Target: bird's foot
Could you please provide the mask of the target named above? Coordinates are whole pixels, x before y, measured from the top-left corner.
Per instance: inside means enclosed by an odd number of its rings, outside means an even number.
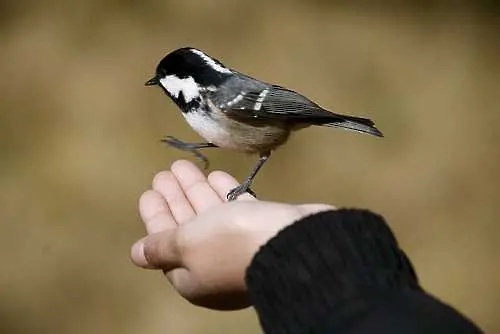
[[[164,144],[165,143],[170,146],[180,150],[191,152],[193,155],[204,163],[204,170],[208,169],[209,165],[209,161],[207,157],[199,152],[199,149],[204,148],[213,147],[217,147],[216,145],[209,143],[187,143],[180,140],[172,136],[167,136],[161,140]]]
[[[256,198],[257,197],[254,191],[250,188],[250,184],[245,182],[244,182],[228,192],[227,197],[228,201],[233,201],[237,199],[240,195],[246,192]]]

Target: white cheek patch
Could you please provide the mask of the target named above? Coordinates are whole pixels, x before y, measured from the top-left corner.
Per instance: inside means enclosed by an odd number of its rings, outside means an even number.
[[[213,69],[218,72],[223,73],[232,73],[232,71],[222,66],[216,62],[210,57],[201,51],[196,49],[192,49],[191,51],[199,56]]]
[[[195,98],[199,97],[200,93],[200,89],[198,85],[192,77],[183,78],[181,79],[174,75],[169,75],[159,80],[161,85],[173,96],[178,99],[180,92],[182,92],[185,102],[188,103]]]

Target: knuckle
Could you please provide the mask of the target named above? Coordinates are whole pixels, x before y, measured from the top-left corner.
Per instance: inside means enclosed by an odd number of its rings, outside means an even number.
[[[161,252],[162,254],[161,244],[158,239],[153,237],[148,237],[150,238],[147,238],[144,244],[144,255],[147,261],[150,265],[157,266],[161,265]]]

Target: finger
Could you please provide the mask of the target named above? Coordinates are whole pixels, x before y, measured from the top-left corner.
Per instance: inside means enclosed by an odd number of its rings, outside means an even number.
[[[229,174],[221,171],[215,171],[210,173],[208,177],[208,182],[211,186],[217,193],[220,199],[227,202],[227,195],[229,191],[239,185],[238,181],[233,177]],[[248,193],[243,193],[245,194],[240,195],[237,200],[256,200],[256,198]]]
[[[148,190],[142,194],[139,200],[139,210],[141,218],[145,225],[148,234],[155,233],[170,228],[174,228],[176,224],[175,220],[163,196],[159,192],[152,190]]]
[[[161,232],[153,234],[145,238],[140,240],[132,246],[131,253],[131,258],[134,264],[143,268],[152,269],[162,269],[167,272],[182,266],[180,254],[178,250],[176,239],[177,229],[168,229]]]
[[[162,194],[177,224],[185,222],[195,216],[195,212],[191,206],[176,178],[171,171],[163,171],[156,175],[153,181],[153,189]]]
[[[132,261],[135,265],[145,269],[158,269],[153,266],[149,264],[144,254],[144,240],[147,238],[143,238],[135,243],[131,248],[130,257]]]
[[[171,169],[181,187],[194,210],[198,213],[200,213],[222,202],[215,190],[209,184],[206,177],[194,163],[184,160],[180,160],[173,163]]]

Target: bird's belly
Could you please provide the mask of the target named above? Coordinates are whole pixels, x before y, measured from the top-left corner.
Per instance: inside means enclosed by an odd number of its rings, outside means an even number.
[[[192,111],[183,114],[186,120],[193,129],[202,137],[209,142],[223,148],[233,149],[249,153],[256,153],[271,150],[282,144],[288,139],[289,131],[283,124],[267,124],[260,122],[250,120],[244,122],[230,118],[221,113],[205,113]]]

